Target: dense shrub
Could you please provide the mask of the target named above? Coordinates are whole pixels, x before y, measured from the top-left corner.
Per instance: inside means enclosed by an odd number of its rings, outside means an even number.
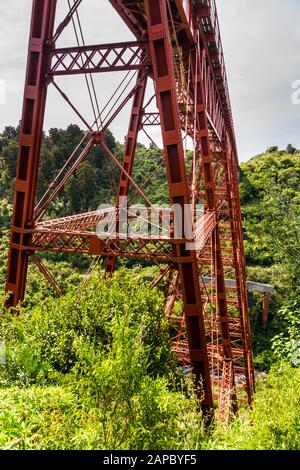
[[[163,374],[169,371],[169,362],[173,362],[170,351],[167,323],[162,314],[163,310],[162,296],[156,289],[152,290],[138,278],[133,279],[130,270],[121,270],[111,279],[104,279],[101,274],[95,273],[89,280],[85,280],[79,287],[70,289],[67,295],[59,299],[49,299],[45,302],[41,300],[35,307],[24,307],[20,317],[14,317],[8,313],[3,317],[1,326],[2,336],[7,344],[7,362],[6,377],[10,377],[13,381],[20,380],[22,384],[36,383],[38,377],[36,370],[44,370],[40,380],[44,381],[51,377],[53,371],[65,373],[70,372],[79,359],[81,346],[87,344],[96,350],[109,351],[112,339],[112,332],[113,322],[125,319],[132,330],[142,335],[144,345],[149,348],[149,373]]]
[[[253,411],[245,415],[241,411],[241,418],[237,418],[231,426],[226,432],[221,428],[215,431],[208,443],[208,448],[213,449],[256,450],[300,450],[300,400],[299,396],[300,378],[300,369],[293,368],[286,363],[282,362],[273,367],[270,373],[265,379],[265,383],[261,383],[258,388],[253,407]]]
[[[105,280],[98,273],[81,286],[80,294],[72,289],[63,299],[39,303],[34,309],[24,308],[19,318],[7,314],[2,321],[1,330],[7,349],[7,361],[0,374],[2,385],[0,392],[0,421],[3,431],[0,440],[1,447],[8,447],[11,443],[19,448],[34,449],[158,449],[200,447],[204,436],[201,417],[197,412],[197,402],[194,398],[191,378],[183,377],[171,352],[167,324],[162,312],[162,295],[155,290],[150,292],[139,278],[132,279],[129,271],[123,270],[112,279]]]

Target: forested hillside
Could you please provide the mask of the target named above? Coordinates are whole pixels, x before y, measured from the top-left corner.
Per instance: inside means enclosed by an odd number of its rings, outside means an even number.
[[[204,430],[189,376],[183,375],[170,349],[168,326],[162,312],[163,299],[160,290],[149,291],[148,282],[149,267],[124,265],[113,279],[104,280],[99,266],[86,277],[89,260],[65,255],[47,255],[45,259],[65,294],[61,299],[54,298],[52,291],[34,269],[30,269],[28,294],[18,318],[6,312],[1,318],[0,341],[6,345],[7,363],[0,366],[0,448],[45,449],[300,449],[300,403],[299,399],[300,371],[300,322],[299,253],[300,153],[289,145],[285,152],[274,147],[241,165],[240,186],[249,280],[274,284],[276,290],[271,301],[270,322],[266,331],[260,328],[261,298],[257,295],[251,312],[258,380],[258,387],[253,410],[243,410],[226,432],[217,424],[208,432]],[[118,173],[109,170],[104,154],[98,149],[81,164],[51,208],[50,216],[56,217],[95,209],[103,202],[113,202],[109,188],[118,181]],[[18,129],[7,128],[0,136],[0,300],[2,304],[7,255],[7,247],[18,144]],[[67,130],[54,129],[44,136],[38,196],[39,198],[84,134],[77,126],[69,126]],[[157,148],[138,145],[134,177],[140,184],[161,165],[162,155]],[[153,203],[168,203],[166,177],[162,168],[149,182],[145,190]],[[123,146],[108,132],[106,137],[109,146],[121,160]]]
[[[289,154],[285,151],[280,151],[275,147],[241,165],[241,178],[240,187],[242,208],[244,217],[245,243],[248,271],[248,277],[252,280],[260,282],[274,284],[275,292],[271,300],[271,322],[267,330],[262,332],[256,329],[254,340],[257,354],[256,361],[263,368],[267,368],[271,364],[275,357],[300,356],[300,348],[296,341],[299,337],[298,328],[300,324],[300,287],[299,283],[300,261],[299,255],[300,225],[300,153],[288,147]],[[287,350],[283,348],[282,339],[289,330],[291,342]],[[254,321],[258,311],[254,309]]]

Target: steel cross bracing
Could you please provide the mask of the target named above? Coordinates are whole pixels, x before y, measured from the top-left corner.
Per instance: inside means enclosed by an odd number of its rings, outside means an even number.
[[[183,364],[193,368],[197,388],[202,397],[202,408],[208,419],[213,417],[215,399],[219,402],[218,413],[221,419],[229,421],[241,401],[251,402],[254,390],[254,379],[241,214],[238,185],[238,158],[219,26],[215,0],[108,0],[134,35],[135,41],[110,44],[101,44],[89,45],[79,41],[72,47],[57,47],[56,43],[77,15],[80,19],[80,7],[84,0],[74,0],[69,12],[56,30],[57,0],[33,1],[33,5],[17,171],[6,288],[10,294],[8,305],[14,307],[24,299],[28,264],[30,258],[60,296],[60,289],[37,253],[45,251],[75,253],[106,257],[106,272],[111,273],[116,269],[118,257],[151,260],[162,267],[152,286],[165,283],[165,309],[174,333],[174,348]],[[121,227],[123,209],[118,206],[119,196],[138,197],[152,209],[151,196],[144,194],[147,183],[163,166],[166,172],[171,203],[182,206],[190,203],[195,211],[197,204],[202,204],[203,212],[190,236],[176,236],[173,229],[168,235],[159,230],[157,235],[141,234],[119,237],[114,232],[98,229],[112,223],[116,210],[119,215],[117,225]],[[104,150],[108,160],[121,173],[116,195],[116,208],[91,212],[53,220],[47,220],[47,209],[78,166],[97,145]],[[87,127],[87,132],[40,201],[36,204],[36,193],[47,91],[53,85]],[[123,93],[121,102],[104,118],[95,114],[95,122],[89,124],[56,82],[57,77],[63,75],[83,75],[91,79],[95,73],[136,73],[135,83]],[[161,128],[163,148],[156,148],[161,155],[161,163],[141,186],[136,183],[134,177],[134,162],[139,133],[143,131],[149,138],[152,145],[156,145],[149,133],[154,126]],[[117,159],[105,141],[105,132],[128,102],[132,103],[122,163]],[[191,167],[187,165],[185,141],[188,137],[192,140],[194,149]],[[158,223],[167,215],[174,225],[174,212],[159,212]],[[154,96],[147,102],[147,90],[150,82],[154,83]],[[126,206],[130,220],[142,220],[141,214],[131,214]],[[178,304],[183,306],[181,315],[176,308]]]
[[[147,47],[147,43],[139,42],[128,42],[94,46],[88,46],[54,49],[51,53],[52,64],[50,74],[53,76],[89,73],[113,72],[133,70],[137,70],[150,64],[146,60],[142,61],[144,49]]]

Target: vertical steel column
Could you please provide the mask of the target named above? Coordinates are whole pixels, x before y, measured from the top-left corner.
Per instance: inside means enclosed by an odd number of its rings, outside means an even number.
[[[155,89],[161,121],[162,133],[171,204],[180,205],[184,214],[184,206],[189,203],[189,192],[185,167],[185,158],[181,132],[181,124],[176,91],[176,86],[172,47],[169,26],[166,0],[145,0],[145,4],[155,85]],[[196,386],[202,385],[204,393],[202,405],[203,412],[209,417],[213,412],[213,400],[208,357],[203,310],[200,287],[200,282],[195,251],[188,251],[184,245],[173,247],[183,260],[179,265],[180,283],[182,291],[191,363],[196,377]],[[185,222],[182,222],[183,232],[185,229]]]
[[[242,230],[242,218],[239,193],[238,176],[238,168],[236,156],[230,145],[230,140],[225,138],[224,141],[224,148],[223,163],[226,176],[227,194],[231,227],[232,245],[236,276],[238,297],[241,315],[241,323],[243,343],[244,357],[248,398],[249,403],[251,403],[255,385],[254,369],[253,362],[251,340],[251,333],[249,313],[246,280],[246,268]]]
[[[204,85],[202,79],[202,69],[201,64],[206,62],[201,60],[201,53],[205,54],[204,50],[202,51],[197,49],[193,55],[193,78],[194,96],[196,100],[196,114],[198,137],[200,143],[204,184],[207,208],[210,211],[217,211],[216,196],[216,185],[211,152],[208,123],[206,112],[205,93]],[[233,366],[233,360],[230,333],[229,320],[226,299],[226,291],[224,270],[222,256],[221,239],[218,221],[212,235],[212,250],[215,256],[216,294],[218,319],[219,319],[223,351],[223,367],[224,371],[230,369],[232,372],[227,376],[231,379],[229,384],[226,380],[222,380],[222,386],[226,386],[234,395],[235,385],[235,380]],[[226,409],[227,416],[232,412],[228,407],[221,404],[222,409]],[[236,410],[236,405],[233,401],[228,404]],[[228,395],[222,390],[221,398]],[[231,368],[227,365],[231,362]],[[197,69],[197,75],[194,73]]]
[[[129,189],[130,181],[127,175],[132,175],[133,167],[137,144],[138,136],[140,130],[142,126],[143,108],[148,78],[146,76],[142,83],[138,87],[135,93],[132,108],[128,132],[125,146],[125,150],[123,162],[123,167],[127,174],[121,172],[119,184],[116,204],[118,208],[120,197],[127,197]],[[117,258],[113,256],[108,256],[106,262],[106,273],[111,274],[115,271],[116,267]],[[139,83],[145,70],[140,69],[138,73],[137,78],[137,84]]]
[[[7,276],[6,291],[11,293],[7,305],[15,307],[24,298],[28,263],[28,255],[23,249],[30,241],[23,231],[34,226],[33,215],[38,175],[38,171],[47,89],[47,81],[46,76],[50,68],[50,62],[49,47],[53,34],[57,0],[34,0],[33,4],[26,77],[22,118],[20,132],[19,148],[14,199],[14,203]]]

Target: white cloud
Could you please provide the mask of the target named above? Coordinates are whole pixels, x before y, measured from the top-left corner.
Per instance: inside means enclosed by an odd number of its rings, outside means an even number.
[[[292,0],[263,0],[218,0],[219,13],[232,102],[240,153],[243,160],[263,151],[270,145],[277,145],[284,148],[289,142],[300,147],[299,125],[300,113],[300,106],[293,105],[291,101],[291,85],[293,81],[300,77],[299,63],[297,59],[300,47],[299,24],[300,5],[298,1]]]

